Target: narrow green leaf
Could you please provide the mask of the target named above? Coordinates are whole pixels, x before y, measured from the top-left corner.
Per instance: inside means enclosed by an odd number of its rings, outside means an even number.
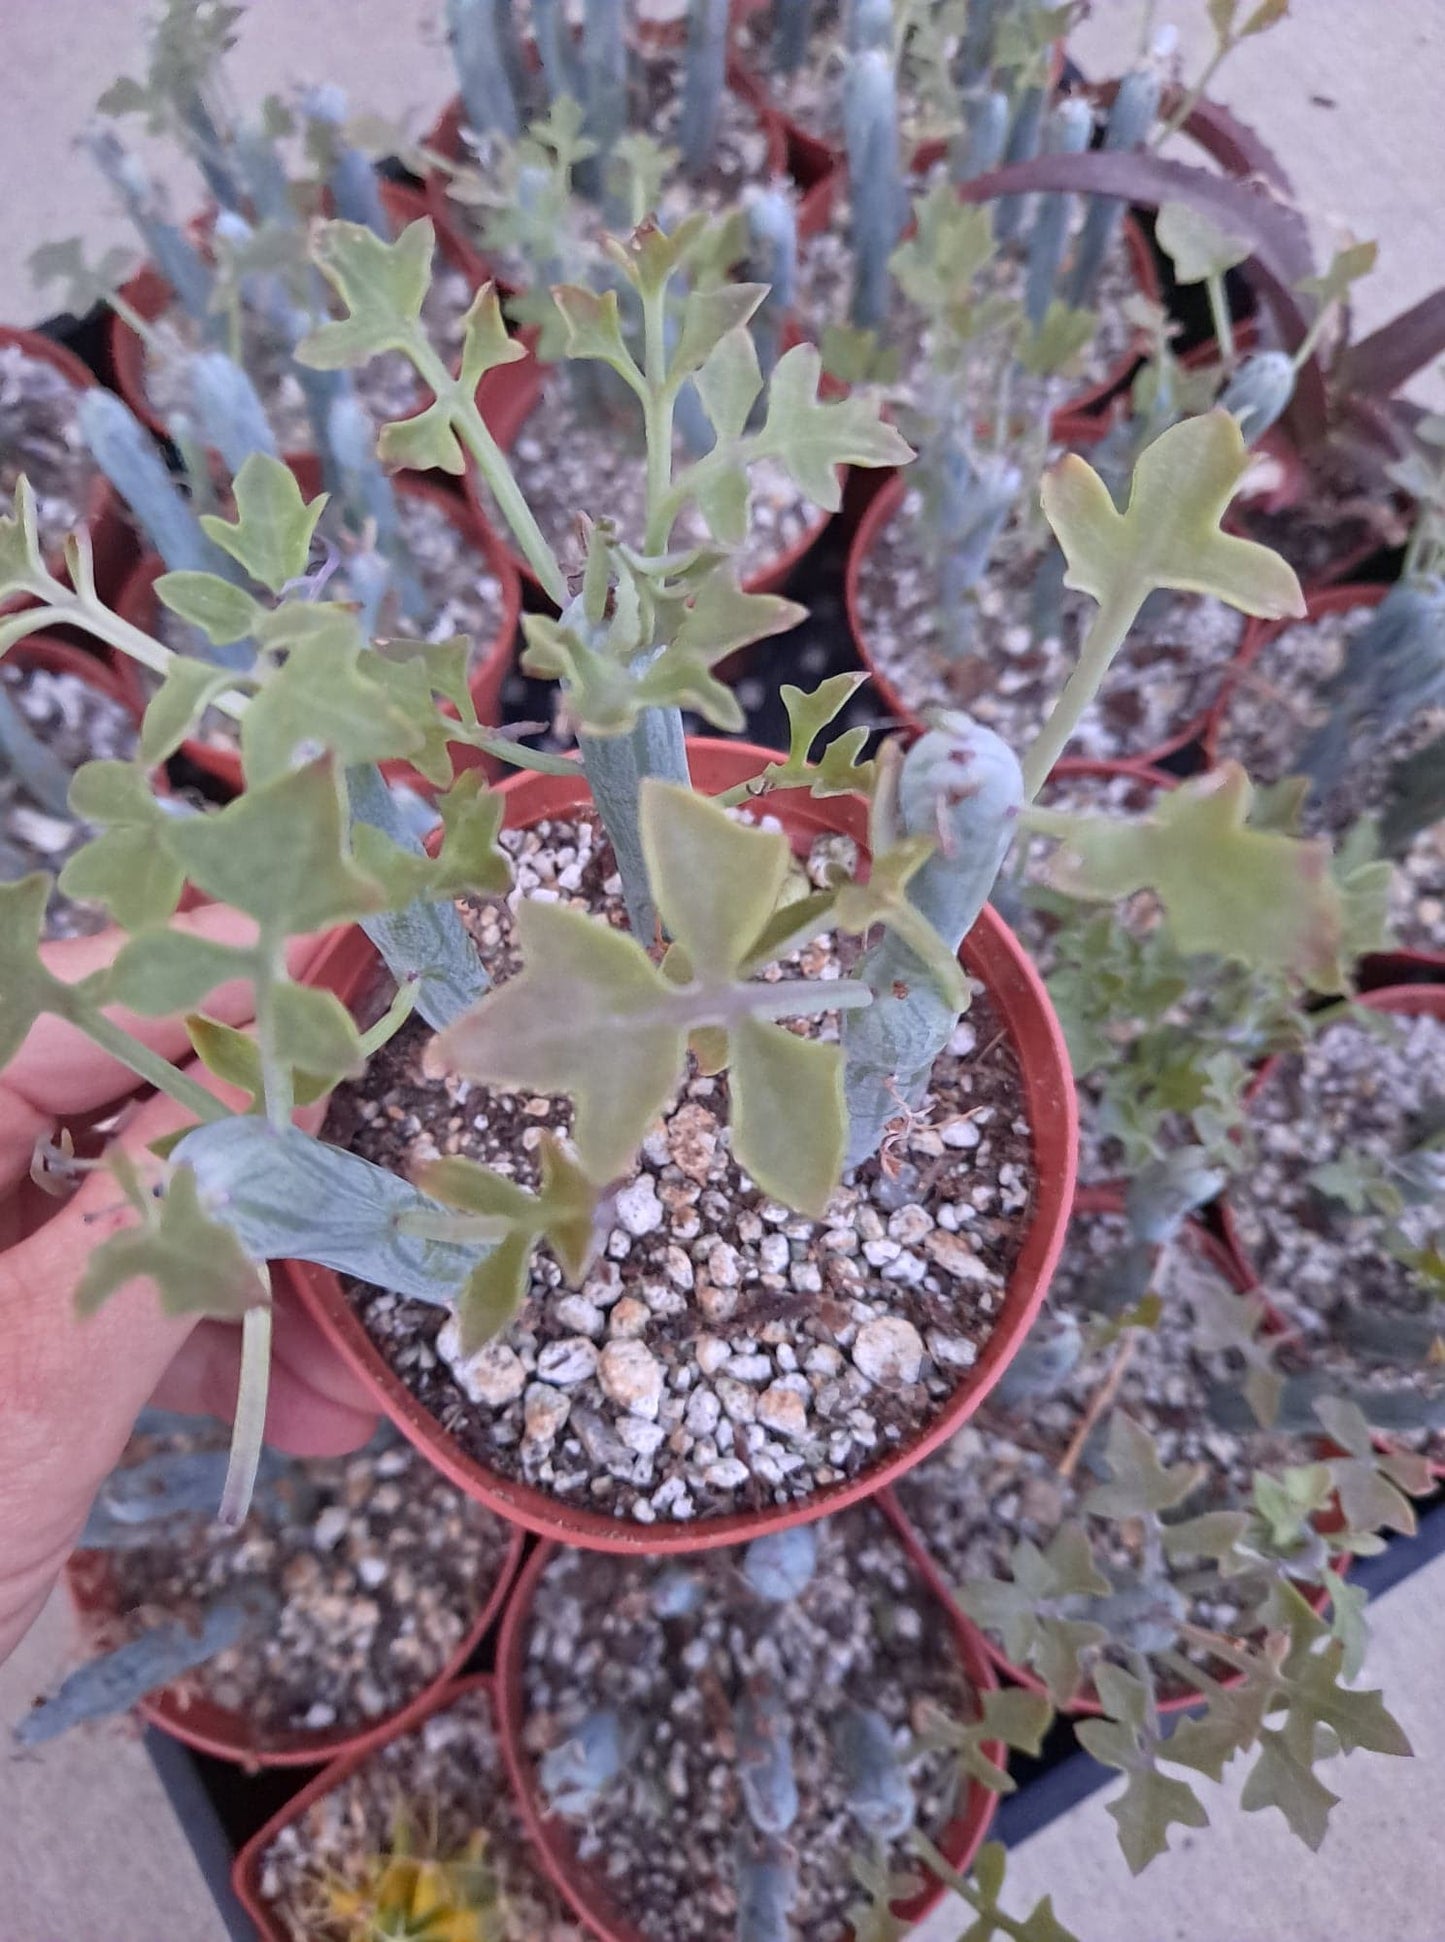
[[[140,758],[147,767],[155,767],[177,752],[183,741],[190,736],[203,713],[217,697],[238,685],[235,672],[216,668],[201,660],[178,655],[171,658],[163,682],[147,706],[141,733]]]
[[[769,292],[766,285],[725,282],[711,289],[690,291],[684,304],[680,331],[668,370],[669,382],[676,384],[701,369],[724,338],[732,331],[744,330]]]
[[[763,387],[763,378],[751,334],[744,328],[727,331],[713,348],[695,377],[695,386],[707,416],[721,440],[740,439]]]
[[[506,1328],[525,1302],[528,1290],[532,1240],[527,1233],[514,1233],[497,1243],[472,1273],[456,1304],[462,1355],[472,1355]]]

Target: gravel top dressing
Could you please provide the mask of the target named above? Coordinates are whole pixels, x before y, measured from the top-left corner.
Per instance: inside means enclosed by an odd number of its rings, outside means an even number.
[[[478,1460],[579,1507],[651,1524],[783,1505],[869,1468],[919,1433],[947,1402],[991,1333],[1029,1220],[1033,1156],[1013,1048],[980,995],[937,1068],[930,1108],[892,1140],[888,1174],[870,1160],[839,1188],[821,1222],[793,1215],[745,1179],[728,1151],[726,1081],[694,1075],[645,1141],[638,1172],[619,1189],[614,1230],[580,1293],[566,1293],[551,1257],[538,1255],[529,1302],[505,1334],[467,1361],[441,1311],[359,1284],[349,1296],[381,1352],[414,1394]],[[567,1103],[421,1077],[425,1031],[409,1024],[373,1062],[366,1081],[335,1093],[325,1136],[400,1174],[439,1154],[461,1153],[533,1185],[541,1133],[571,1125]],[[521,895],[563,899],[623,924],[619,881],[597,825],[588,817],[506,834]],[[498,902],[465,913],[494,979],[511,972],[509,907]],[[840,957],[821,939],[780,975],[838,976]]]
[[[285,454],[314,451],[315,437],[304,394],[295,372],[290,345],[264,316],[247,307],[242,312],[242,362],[259,395],[280,450]],[[145,345],[144,383],[149,404],[164,424],[178,415],[193,416],[187,360],[204,346],[196,323],[182,307],[173,303],[150,324],[154,341]],[[378,425],[409,416],[430,401],[430,394],[407,358],[396,352],[385,352],[350,373],[358,396]],[[433,347],[450,369],[460,357],[465,317],[475,293],[465,275],[447,264],[439,248],[433,255],[433,275],[421,316]]]
[[[545,536],[566,569],[579,571],[583,562],[577,514],[613,521],[623,539],[640,548],[643,542],[646,516],[646,478],[640,423],[634,423],[635,401],[626,400],[627,420],[610,423],[578,408],[571,380],[578,366],[549,371],[538,404],[529,413],[508,455],[516,478]],[[746,540],[734,559],[740,583],[766,572],[811,532],[818,533],[829,518],[800,493],[781,464],[769,459],[749,468],[749,522]],[[689,500],[674,526],[672,550],[711,545],[709,530],[695,504]],[[493,530],[509,540],[509,531],[487,487],[479,480],[480,495]],[[674,444],[679,470],[691,460],[680,437]]]
[[[133,718],[121,704],[75,674],[21,666],[7,659],[0,666],[0,681],[5,695],[37,738],[71,772],[91,760],[131,760],[139,738]],[[9,763],[0,761],[0,879],[13,880],[39,869],[56,876],[68,858],[97,832],[67,813],[56,815],[34,802]],[[104,928],[109,919],[103,906],[78,902],[63,895],[53,888],[46,910],[44,935],[49,939],[91,934]]]
[[[142,1546],[106,1553],[120,1615],[105,1626],[120,1641],[158,1618],[197,1615],[206,1602],[244,1581],[261,1581],[278,1598],[279,1613],[263,1632],[213,1657],[171,1691],[197,1696],[242,1715],[259,1743],[302,1731],[361,1730],[408,1703],[443,1669],[494,1589],[512,1535],[507,1524],[448,1484],[420,1455],[398,1439],[350,1456],[291,1465],[277,1486],[263,1486],[241,1532],[227,1536],[201,1517]],[[159,1450],[225,1449],[228,1432],[214,1427],[188,1436],[133,1439],[128,1457],[136,1461]]]
[[[752,1587],[740,1550],[706,1554],[684,1566],[563,1551],[542,1574],[527,1640],[524,1742],[536,1760],[565,1745],[592,1714],[614,1712],[622,1727],[622,1767],[577,1814],[565,1801],[578,1855],[649,1942],[720,1942],[737,1931],[739,1861],[767,1851],[748,1811],[759,1740],[790,1740],[798,1810],[782,1837],[797,1883],[786,1933],[800,1942],[839,1942],[853,1932],[846,1911],[860,1899],[850,1860],[873,1851],[873,1839],[855,1814],[837,1737],[860,1708],[881,1716],[912,1787],[918,1826],[935,1838],[957,1810],[954,1764],[944,1752],[905,1757],[931,1706],[966,1721],[978,1716],[974,1691],[960,1663],[944,1608],[923,1586],[895,1535],[877,1512],[865,1507],[817,1524],[817,1562],[800,1594],[774,1603]],[[900,1842],[888,1843],[895,1869],[909,1860]]]
[[[1362,1012],[1325,1028],[1303,1052],[1284,1057],[1250,1106],[1255,1162],[1230,1185],[1228,1197],[1241,1246],[1262,1279],[1265,1292],[1300,1329],[1312,1363],[1323,1367],[1357,1399],[1374,1424],[1445,1460],[1445,1367],[1435,1349],[1445,1329],[1428,1277],[1400,1257],[1445,1247],[1445,1192],[1440,1153],[1417,1150],[1440,1127],[1445,1108],[1445,1022],[1428,1017],[1396,1018]],[[1367,1200],[1358,1213],[1337,1196],[1341,1169],[1366,1187],[1393,1187],[1404,1203],[1397,1211],[1381,1212]],[[1410,1433],[1409,1417],[1386,1399],[1402,1392],[1435,1418],[1434,1434]]]
[[[484,1690],[474,1690],[403,1736],[369,1755],[359,1770],[311,1806],[298,1822],[283,1828],[261,1857],[259,1878],[262,1896],[290,1942],[353,1942],[355,1927],[329,1917],[327,1889],[330,1883],[353,1888],[365,1881],[368,1861],[392,1853],[399,1817],[424,1833],[428,1852],[446,1860],[459,1854],[477,1830],[486,1834],[485,1859],[501,1888],[502,1925],[485,1933],[496,1942],[583,1942],[582,1932],[562,1911],[559,1900],[538,1870],[508,1788],[490,1700]]]
[[[1324,689],[1342,666],[1349,647],[1378,609],[1362,605],[1287,627],[1265,646],[1234,687],[1218,730],[1218,756],[1238,759],[1255,782],[1268,785],[1296,772],[1313,734],[1329,719],[1330,701]],[[1322,799],[1315,797],[1304,806],[1305,832],[1339,838],[1363,816],[1380,812],[1388,804],[1391,778],[1398,763],[1445,734],[1445,705],[1421,711],[1408,725],[1386,736],[1361,734],[1352,739],[1347,775]],[[1390,908],[1392,930],[1402,946],[1445,952],[1445,821],[1422,832],[1398,861]]]
[[[1104,1456],[1109,1411],[1089,1431],[1072,1475],[1060,1471],[1090,1408],[1122,1353],[1119,1339],[1092,1350],[1089,1342],[1129,1233],[1121,1215],[1076,1215],[1045,1311],[1018,1361],[979,1412],[943,1449],[896,1485],[900,1501],[949,1580],[960,1585],[984,1576],[1010,1578],[1012,1549],[1025,1538],[1044,1549],[1065,1520],[1085,1521],[1101,1568],[1132,1577],[1142,1557],[1139,1527],[1083,1515],[1082,1500],[1109,1474]],[[1207,1474],[1171,1519],[1247,1503],[1252,1469],[1305,1461],[1314,1453],[1306,1442],[1256,1430],[1235,1433],[1218,1427],[1209,1410],[1211,1385],[1237,1382],[1239,1373],[1221,1354],[1204,1355],[1199,1347],[1212,1312],[1233,1295],[1222,1275],[1194,1246],[1180,1242],[1166,1250],[1150,1282],[1163,1304],[1157,1327],[1130,1331],[1132,1346],[1117,1390],[1116,1407],[1155,1438],[1161,1463],[1203,1463]],[[1202,1559],[1175,1559],[1164,1582],[1183,1596],[1191,1623],[1237,1635],[1245,1601],[1260,1591],[1259,1580],[1224,1579]],[[1052,1360],[1043,1345],[1068,1339],[1077,1330],[1083,1334],[1083,1353],[1063,1375],[1064,1355]],[[1169,1622],[1163,1599],[1139,1612],[1140,1624]]]
[[[98,470],[80,433],[77,413],[79,393],[66,376],[47,361],[29,355],[18,345],[0,346],[0,516],[13,514],[16,483],[23,473],[35,492],[37,522],[43,549],[48,554],[59,548],[67,535],[84,523],[87,497]]]
[[[894,514],[879,529],[858,574],[857,601],[861,636],[874,666],[914,714],[939,705],[967,710],[1022,754],[1033,741],[1077,662],[1080,645],[1098,606],[1086,594],[1064,590],[1059,631],[1036,638],[1030,612],[1039,554],[1008,537],[957,631],[940,611],[937,579],[924,550],[921,494],[910,487]],[[1143,756],[1176,737],[1211,704],[1243,633],[1244,618],[1213,598],[1169,594],[1148,603],[1067,749],[1070,756],[1106,760]]]

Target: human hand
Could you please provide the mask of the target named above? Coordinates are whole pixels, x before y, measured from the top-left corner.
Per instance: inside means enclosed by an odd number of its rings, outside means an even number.
[[[75,1316],[71,1294],[92,1249],[135,1219],[111,1173],[93,1172],[66,1206],[0,1256],[0,1661],[19,1641],[44,1602],[85,1520],[94,1494],[119,1459],[138,1413],[150,1399],[169,1409],[230,1418],[240,1372],[239,1326],[165,1315],[148,1281],[124,1286],[90,1319]],[[61,1019],[41,1018],[0,1078],[0,1199],[27,1187],[33,1147],[64,1119],[96,1112],[126,1098],[138,1086],[134,1075]],[[370,1400],[309,1317],[282,1296],[276,1299],[266,1441],[297,1455],[331,1455],[362,1446],[375,1426]],[[107,962],[122,940],[113,932],[45,948],[49,967],[66,981],[78,980]],[[158,1095],[131,1114],[117,1137],[134,1154],[188,1121],[182,1108]],[[249,943],[255,927],[233,911],[210,905],[176,919],[176,926],[222,942]],[[182,1060],[189,1044],[181,1019],[143,1020],[117,1011],[120,1022],[169,1059]],[[250,989],[239,983],[219,988],[206,1003],[208,1016],[243,1025],[251,1015]],[[303,939],[292,958],[293,973],[309,959],[315,944]],[[197,1066],[193,1075],[219,1094],[226,1090]]]

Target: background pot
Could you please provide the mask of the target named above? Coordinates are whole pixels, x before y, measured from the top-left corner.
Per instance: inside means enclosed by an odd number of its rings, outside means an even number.
[[[1445,983],[1417,983],[1380,987],[1358,996],[1355,1002],[1371,1010],[1400,1017],[1429,1016],[1445,1022]],[[1243,1292],[1265,1292],[1265,1284],[1240,1234],[1229,1203],[1227,1187],[1220,1205],[1221,1220],[1235,1285]],[[1246,1094],[1246,1104],[1255,1098],[1287,1054],[1276,1054],[1262,1065]],[[1445,1463],[1430,1459],[1430,1466],[1437,1480],[1445,1480]],[[1384,1432],[1376,1433],[1376,1443],[1383,1448],[1391,1447],[1391,1438]]]
[[[141,337],[116,313],[109,320],[109,351],[115,386],[131,411],[158,439],[169,439],[169,431],[151,403],[146,383],[147,349]],[[172,288],[152,263],[146,261],[119,293],[129,307],[148,323],[163,315],[175,301]],[[383,206],[397,229],[431,213],[426,194],[415,188],[379,175],[378,184]],[[463,275],[473,289],[486,277],[473,272],[471,257],[449,225],[435,224],[437,249],[446,263]],[[190,225],[193,240],[208,253],[215,217],[214,209]],[[298,462],[315,458],[310,451],[282,453],[283,460],[294,469]],[[415,416],[432,402],[426,395],[407,416]]]
[[[503,294],[516,294],[517,287],[498,275],[453,208],[445,172],[434,168],[424,178],[422,196],[440,238],[446,236],[449,256],[478,284],[494,282]],[[768,168],[775,177],[789,172],[789,148],[783,120],[770,105],[755,80],[737,62],[729,58],[727,83],[757,114],[768,140]],[[424,139],[424,146],[453,162],[463,154],[462,131],[464,112],[460,94],[451,98]],[[535,49],[528,45],[528,56],[535,61]]]
[[[524,1677],[528,1623],[543,1573],[560,1547],[549,1543],[540,1547],[528,1561],[506,1613],[498,1646],[496,1692],[504,1751],[514,1791],[529,1834],[552,1883],[600,1942],[646,1942],[641,1932],[618,1905],[598,1871],[579,1859],[568,1824],[544,1812],[532,1761],[523,1745],[526,1716]],[[983,1693],[998,1686],[992,1662],[976,1629],[963,1617],[932,1561],[887,1492],[876,1500],[919,1578],[947,1615],[959,1659],[975,1689]],[[997,1805],[997,1796],[977,1781],[969,1779],[962,1809],[936,1839],[938,1848],[956,1869],[964,1873],[985,1839]],[[943,1884],[932,1880],[919,1894],[893,1908],[900,1921],[919,1923],[938,1905],[946,1891]],[[1007,1749],[993,1741],[984,1750],[1000,1766],[1006,1765]]]
[[[844,591],[849,627],[856,651],[884,703],[886,713],[919,734],[927,726],[918,708],[910,706],[873,657],[859,605],[859,586],[863,567],[890,521],[899,513],[908,487],[908,475],[898,471],[890,476],[866,506],[850,544],[845,570]],[[1060,764],[1137,770],[1156,769],[1199,738],[1213,714],[1213,708],[1196,713],[1160,744],[1100,763],[1065,755]],[[1070,443],[1096,443],[1104,428],[1097,419],[1076,424],[1070,434]]]
[[[403,1736],[429,1718],[478,1690],[492,1698],[494,1720],[497,1713],[494,1683],[490,1675],[476,1675],[447,1686],[433,1687],[425,1703],[404,1720],[398,1720],[367,1748],[354,1750],[330,1763],[261,1828],[236,1855],[232,1870],[232,1884],[237,1898],[255,1926],[260,1942],[294,1942],[293,1933],[275,1920],[261,1890],[261,1870],[266,1851],[284,1829],[300,1822],[311,1806],[351,1778],[377,1746]],[[538,1875],[545,1872],[539,1862]]]
[[[245,1716],[199,1695],[188,1700],[168,1686],[142,1700],[135,1709],[141,1718],[197,1751],[251,1770],[310,1765],[337,1759],[352,1765],[369,1750],[405,1731],[431,1712],[489,1633],[503,1607],[519,1567],[525,1543],[524,1533],[514,1528],[495,1583],[480,1610],[438,1672],[408,1702],[362,1728],[300,1729],[270,1738],[259,1736]],[[109,1561],[103,1553],[75,1553],[66,1566],[66,1585],[85,1631],[94,1638],[116,1614],[116,1598]]]
[[[492,369],[482,378],[476,399],[485,421],[503,451],[509,453],[533,411],[542,403],[546,380],[555,367],[542,363],[530,347],[525,358]],[[798,539],[742,582],[748,593],[779,592],[825,531],[834,515],[809,504],[808,521]],[[531,587],[538,585],[531,567],[514,543],[508,530],[494,526],[475,466],[469,458],[463,480],[467,497],[480,524],[506,551],[514,566]],[[838,395],[841,388],[825,377],[820,388],[823,396]],[[724,670],[736,673],[739,655],[730,656]]]
[[[1239,652],[1227,673],[1218,698],[1203,728],[1203,744],[1207,761],[1212,767],[1219,759],[1219,748],[1231,703],[1265,649],[1288,629],[1360,607],[1377,607],[1391,590],[1389,582],[1345,582],[1316,587],[1306,593],[1306,613],[1303,620],[1249,621]],[[1394,948],[1367,956],[1360,967],[1364,985],[1385,989],[1399,980],[1445,978],[1445,953],[1418,949]]]
[[[400,496],[433,504],[484,557],[501,586],[503,612],[496,636],[481,647],[469,681],[479,721],[490,728],[501,722],[501,691],[512,664],[522,589],[510,557],[456,492],[423,474],[401,474],[394,480]],[[155,632],[161,611],[154,584],[166,569],[156,554],[146,554],[138,561],[115,604],[121,617],[148,634]],[[179,753],[223,788],[237,794],[245,787],[239,746],[211,743],[196,737],[184,741]],[[139,716],[149,700],[146,679],[137,663],[117,651],[114,664],[125,700]],[[413,787],[430,798],[437,791],[403,759],[382,764],[387,779]],[[307,454],[290,462],[308,499],[321,489],[319,460]],[[455,769],[489,765],[478,752],[460,744],[451,744]],[[444,712],[456,716],[449,702]]]
[[[83,526],[90,539],[97,590],[103,600],[109,600],[123,578],[135,545],[120,502],[106,476],[97,469],[90,480],[80,512]],[[0,349],[18,348],[25,356],[50,366],[78,392],[97,387],[94,374],[75,354],[42,332],[0,325]],[[47,555],[46,564],[53,576],[68,585],[70,580],[61,549]],[[27,597],[21,597],[4,605],[2,612],[35,604]]]
[[[1221,1274],[1236,1293],[1250,1292],[1233,1251],[1194,1219],[1184,1226],[1184,1242]],[[987,1631],[966,1618],[962,1621],[974,1631],[978,1647],[1005,1681],[1047,1698],[1047,1685],[1031,1667],[1016,1663]],[[1118,1214],[1124,1210],[1124,1188],[1118,1184],[1079,1187],[1074,1202],[1075,1214]],[[929,1549],[927,1539],[911,1522],[892,1489],[886,1494],[891,1516],[908,1529],[915,1547],[926,1555],[931,1572],[951,1599],[953,1588]],[[1105,1713],[1089,1680],[1068,1706],[1055,1709],[1065,1718],[1103,1717]],[[1159,1697],[1158,1711],[1162,1715],[1185,1712],[1202,1704],[1198,1693],[1180,1692]],[[1239,1670],[1214,1669],[1218,1685],[1230,1691],[1244,1682]],[[1317,1613],[1327,1600],[1323,1587],[1300,1587]],[[1289,1332],[1283,1318],[1271,1307],[1268,1311],[1266,1326],[1275,1333]],[[1343,1574],[1348,1560],[1335,1559],[1335,1568]]]
[[[284,1265],[295,1291],[386,1413],[448,1478],[502,1516],[539,1533],[587,1549],[682,1553],[733,1544],[767,1531],[814,1520],[872,1496],[950,1438],[995,1385],[1038,1313],[1061,1248],[1075,1184],[1077,1125],[1072,1079],[1062,1036],[1037,974],[1003,921],[987,908],[961,950],[962,963],[985,984],[1006,1025],[1019,1059],[1026,1111],[1033,1133],[1036,1184],[1031,1221],[1008,1284],[997,1324],[974,1366],[925,1433],[859,1476],[820,1490],[804,1502],[757,1512],[646,1526],[573,1506],[482,1466],[421,1407],[380,1356],[330,1270],[299,1262]],[[820,833],[840,831],[867,845],[867,808],[861,797],[813,798],[801,791],[771,794],[767,806],[801,846]],[[338,932],[319,955],[306,980],[355,1005],[376,991],[380,976],[375,952],[359,928]],[[576,777],[519,775],[500,786],[511,828],[574,812],[590,800],[580,770]],[[695,739],[689,745],[694,784],[705,792],[720,792],[757,774],[772,754],[741,743]]]

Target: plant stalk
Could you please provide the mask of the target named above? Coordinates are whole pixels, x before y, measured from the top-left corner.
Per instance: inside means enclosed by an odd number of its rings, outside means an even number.
[[[215,1122],[229,1116],[220,1101],[198,1082],[98,1010],[90,1011],[77,1004],[74,1010],[62,1014],[100,1048],[129,1068],[139,1079],[161,1091],[203,1123]]]
[[[1148,593],[1130,586],[1098,609],[1083,643],[1077,665],[1023,763],[1025,803],[1032,803],[1067,745],[1088,706],[1093,702]]]
[[[241,1365],[227,1472],[216,1519],[223,1529],[234,1530],[244,1521],[250,1506],[261,1458],[269,1388],[272,1329],[272,1312],[269,1303],[260,1303],[247,1310],[242,1320]]]

